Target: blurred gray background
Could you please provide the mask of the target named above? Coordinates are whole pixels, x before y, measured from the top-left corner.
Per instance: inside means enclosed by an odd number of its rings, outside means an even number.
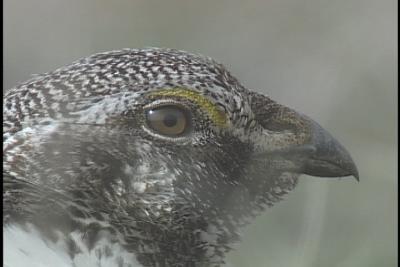
[[[31,74],[46,72],[85,56],[98,52],[129,47],[136,48],[151,46],[175,48],[208,55],[225,64],[246,87],[268,94],[274,99],[314,118],[347,147],[359,168],[361,180],[358,184],[354,179],[322,179],[303,176],[296,190],[288,195],[287,199],[274,206],[243,231],[243,240],[229,256],[231,266],[307,267],[314,266],[373,267],[396,266],[397,260],[397,111],[397,0],[274,0],[220,1],[88,0],[4,0],[4,88],[7,89],[29,78]]]

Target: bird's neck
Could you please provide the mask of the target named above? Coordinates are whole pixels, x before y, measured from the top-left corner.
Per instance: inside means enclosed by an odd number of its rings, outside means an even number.
[[[194,233],[181,236],[177,232],[175,237],[166,235],[164,239],[171,238],[171,240],[161,240],[158,236],[157,241],[145,243],[141,240],[136,241],[137,248],[133,251],[127,246],[115,241],[111,234],[106,232],[102,232],[101,236],[92,246],[88,246],[88,240],[84,233],[75,230],[67,235],[59,235],[58,239],[54,240],[43,238],[42,231],[30,224],[26,225],[10,224],[3,229],[5,246],[5,262],[14,266],[73,266],[80,267],[103,266],[111,267],[164,266],[219,266],[224,263],[223,259],[228,247],[215,246],[216,236],[214,233]],[[146,238],[155,238],[156,233],[146,236]],[[16,257],[21,264],[15,264]],[[41,259],[41,255],[48,255]]]
[[[11,217],[6,223],[11,226],[21,225],[20,229],[30,234],[30,228],[24,226],[32,225],[34,230],[45,243],[60,244],[66,248],[66,254],[77,267],[91,266],[79,263],[89,260],[103,262],[117,261],[121,258],[132,261],[136,261],[143,266],[219,266],[224,263],[224,256],[230,249],[229,243],[236,241],[238,237],[235,231],[213,219],[207,219],[201,216],[192,216],[188,214],[183,214],[168,218],[144,217],[110,217],[108,222],[91,218],[81,218],[77,215],[73,216],[53,207],[49,206],[45,210],[36,210],[36,215],[27,212],[25,217]],[[18,205],[13,207],[18,209]],[[115,266],[110,264],[106,266]]]
[[[48,196],[48,190],[42,186],[37,187],[29,183],[24,184],[22,179],[17,185],[14,178],[6,176],[5,181],[7,195],[2,199],[5,205],[3,221],[9,226],[21,225],[21,230],[26,231],[25,225],[33,225],[34,229],[45,242],[63,243],[69,257],[74,261],[87,257],[94,257],[94,261],[99,254],[102,260],[115,257],[133,258],[144,266],[219,266],[223,264],[225,255],[230,249],[230,243],[237,241],[238,236],[235,225],[226,225],[226,220],[218,219],[209,214],[196,214],[195,208],[185,207],[176,207],[165,214],[149,214],[143,211],[143,206],[132,206],[130,210],[124,209],[120,210],[115,206],[98,205],[94,202],[87,205],[78,202],[80,195],[59,194]],[[111,249],[117,251],[116,253],[107,253]],[[87,265],[74,264],[78,267],[82,267]],[[20,197],[23,191],[25,197]],[[101,208],[103,212],[97,212]]]
[[[232,240],[237,237],[236,232],[229,232],[228,229],[212,221],[204,220],[198,218],[194,219],[186,218],[187,222],[176,222],[172,224],[156,224],[142,225],[146,238],[137,241],[140,245],[141,249],[136,249],[136,251],[140,251],[138,255],[138,260],[146,266],[221,266],[224,262],[224,256],[230,249],[229,245]]]

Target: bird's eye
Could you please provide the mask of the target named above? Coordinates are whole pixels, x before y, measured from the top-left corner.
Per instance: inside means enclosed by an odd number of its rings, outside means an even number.
[[[172,105],[167,106],[162,106],[148,110],[146,114],[146,118],[148,126],[154,131],[159,134],[164,135],[170,137],[175,137],[180,136],[187,132],[187,131],[190,126],[190,118],[188,112],[182,108]]]

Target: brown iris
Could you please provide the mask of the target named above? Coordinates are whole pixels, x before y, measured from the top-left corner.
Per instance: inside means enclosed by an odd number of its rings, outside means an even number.
[[[189,121],[187,112],[183,109],[179,107],[170,105],[168,106],[162,106],[148,110],[146,116],[148,126],[154,131],[159,134],[172,137],[180,136],[186,132],[189,125]]]

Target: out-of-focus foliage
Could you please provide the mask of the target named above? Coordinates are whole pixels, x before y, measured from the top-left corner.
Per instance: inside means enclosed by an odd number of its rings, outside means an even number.
[[[318,121],[348,148],[359,168],[361,183],[351,179],[321,179],[303,176],[296,190],[244,230],[243,242],[228,256],[232,266],[283,266],[287,267],[332,266],[353,267],[382,266],[395,266],[397,259],[397,162],[396,116],[397,104],[397,65],[396,32],[397,0],[349,0],[332,1],[324,0],[219,1],[89,0],[85,1],[41,0],[4,0],[4,89],[30,78],[30,74],[46,72],[84,56],[99,52],[127,47],[136,48],[151,46],[176,48],[208,55],[222,62],[248,87],[268,94],[276,100],[295,108]]]

